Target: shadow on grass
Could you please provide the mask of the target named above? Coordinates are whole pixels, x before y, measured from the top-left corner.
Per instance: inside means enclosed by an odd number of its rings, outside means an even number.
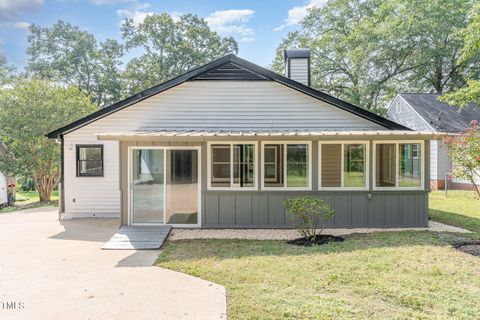
[[[332,242],[324,245],[307,247],[298,246],[287,244],[286,241],[244,240],[225,240],[217,239],[185,240],[171,241],[167,242],[162,253],[158,258],[157,263],[173,260],[185,261],[199,259],[216,259],[220,260],[246,257],[267,256],[293,256],[321,254],[341,253],[368,250],[378,248],[394,248],[418,246],[452,246],[458,243],[464,242],[469,239],[457,235],[446,233],[438,233],[426,231],[406,231],[402,232],[391,232],[360,234],[354,234],[343,236],[346,240],[342,242]]]
[[[430,219],[435,221],[454,226],[464,228],[471,231],[476,233],[480,233],[480,218],[473,217],[452,212],[445,211],[433,209],[429,209],[429,215]],[[480,237],[480,235],[476,236]]]

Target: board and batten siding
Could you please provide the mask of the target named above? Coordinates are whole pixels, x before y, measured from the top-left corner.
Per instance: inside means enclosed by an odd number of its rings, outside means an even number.
[[[201,226],[207,228],[287,228],[291,227],[286,210],[283,205],[284,200],[294,196],[306,195],[323,199],[335,209],[336,215],[327,225],[334,228],[354,227],[426,227],[428,223],[428,186],[423,190],[410,191],[406,190],[374,191],[370,180],[369,190],[355,191],[328,191],[318,190],[318,172],[320,163],[318,157],[318,141],[313,140],[312,145],[312,191],[261,190],[237,191],[224,191],[208,190],[206,173],[201,176],[202,191],[201,198]],[[207,141],[199,142],[170,142],[148,141],[121,141],[121,165],[122,177],[128,174],[127,168],[128,146],[166,146],[170,145],[183,146],[201,146],[201,170],[203,174],[207,171]],[[128,205],[127,201],[129,189],[125,178],[122,182],[122,224],[128,224]],[[262,171],[257,170],[256,180],[260,182]],[[428,182],[429,172],[428,166],[425,171],[425,178]],[[429,154],[428,149],[424,156],[428,162]],[[218,144],[229,137],[221,139],[217,138]],[[374,155],[371,147],[369,153],[370,158]],[[424,145],[428,148],[430,142],[426,141]],[[369,161],[370,173],[373,162]],[[373,179],[372,173],[367,179]],[[370,147],[374,142],[370,141]]]
[[[140,130],[181,129],[253,129],[344,130],[384,130],[384,127],[311,97],[273,81],[216,81],[200,80],[186,82],[82,127],[64,136],[65,167],[64,178],[66,215],[118,215],[120,211],[119,166],[119,142],[98,141],[95,134]],[[75,144],[97,144],[104,144],[104,177],[76,177]]]

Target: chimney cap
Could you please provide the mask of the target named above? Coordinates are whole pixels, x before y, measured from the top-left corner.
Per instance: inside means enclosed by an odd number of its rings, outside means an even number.
[[[310,58],[310,51],[309,49],[301,48],[297,48],[293,49],[285,49],[284,52],[284,60],[290,59],[293,58]]]

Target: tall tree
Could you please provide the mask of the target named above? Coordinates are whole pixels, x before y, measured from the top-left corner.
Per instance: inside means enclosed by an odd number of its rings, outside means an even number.
[[[110,39],[98,44],[93,34],[60,20],[50,27],[41,27],[37,25],[31,25],[28,40],[29,45],[27,52],[29,56],[28,71],[35,76],[59,83],[76,86],[91,97],[94,103],[100,106],[105,106],[120,99],[121,95],[120,80],[120,72],[121,58],[123,54],[123,47],[116,41]]]
[[[233,37],[221,37],[209,28],[206,21],[194,15],[188,14],[182,16],[176,21],[169,15],[165,13],[160,15],[148,15],[143,22],[137,25],[132,19],[127,19],[122,26],[122,35],[125,41],[125,45],[128,50],[137,49],[142,49],[144,53],[129,62],[124,73],[128,93],[132,94],[176,76],[188,70],[206,63],[225,54],[238,52],[238,45]]]
[[[13,86],[0,91],[0,138],[5,144],[9,152],[8,158],[0,160],[0,169],[25,177],[31,177],[35,183],[35,187],[38,192],[42,202],[49,201],[53,189],[59,181],[60,175],[60,148],[58,143],[45,137],[46,133],[67,123],[77,119],[96,110],[96,106],[92,104],[89,97],[75,87],[66,88],[53,85],[41,80],[17,80]]]
[[[467,61],[480,54],[480,4],[477,4],[472,10],[472,19],[470,24],[465,29],[460,32],[460,35],[464,37],[465,45],[462,51],[461,61]],[[476,103],[478,109],[480,104],[480,81],[478,76],[467,80],[467,85],[453,92],[448,93],[442,96],[441,100],[456,106],[464,107],[470,103]]]
[[[397,91],[438,92],[462,85],[466,73],[475,72],[475,62],[471,60],[463,62],[458,61],[462,40],[456,36],[457,31],[466,26],[469,20],[468,10],[471,6],[471,0],[331,0],[324,7],[311,9],[302,24],[299,32],[290,35],[278,48],[276,58],[272,66],[279,72],[282,46],[289,43],[312,48],[312,86],[323,89],[336,96],[368,109],[379,110]]]
[[[7,61],[6,57],[2,55],[0,55],[0,88],[7,84],[9,84],[12,80],[14,76],[15,68],[15,67],[8,64]]]

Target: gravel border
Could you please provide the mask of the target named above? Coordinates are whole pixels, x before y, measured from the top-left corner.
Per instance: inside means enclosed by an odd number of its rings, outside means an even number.
[[[261,240],[290,240],[299,238],[298,232],[293,229],[187,229],[173,228],[168,239],[171,241],[179,240],[194,239],[238,239]],[[429,221],[429,228],[363,228],[341,229],[325,229],[323,234],[338,236],[356,233],[389,232],[408,231],[410,230],[417,231],[450,232],[459,233],[472,233],[467,230],[433,221]]]

